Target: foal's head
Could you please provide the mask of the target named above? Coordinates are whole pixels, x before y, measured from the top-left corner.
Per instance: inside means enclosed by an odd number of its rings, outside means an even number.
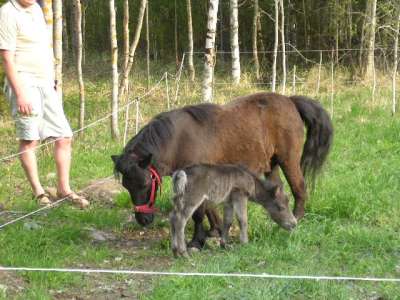
[[[276,223],[282,227],[287,230],[291,230],[296,227],[297,221],[289,207],[289,200],[286,194],[285,194],[281,185],[276,185],[269,182],[270,181],[264,182],[262,181],[264,192],[260,194],[262,195],[263,199],[259,199],[264,208],[268,211],[271,217]]]
[[[123,154],[121,155],[114,155],[111,157],[114,162],[115,168],[115,174],[122,174],[122,184],[128,191],[131,197],[131,199],[135,208],[135,217],[138,223],[144,226],[148,225],[153,222],[154,216],[154,203],[151,203],[152,186],[153,176],[150,167],[152,156],[149,155],[141,159],[134,155]],[[156,192],[153,187],[153,193]]]

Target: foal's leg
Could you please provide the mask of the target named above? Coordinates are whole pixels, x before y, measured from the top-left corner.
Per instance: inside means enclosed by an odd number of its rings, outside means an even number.
[[[208,236],[211,237],[218,237],[221,235],[222,229],[222,223],[220,218],[218,214],[218,212],[215,208],[208,206],[206,206],[205,212],[207,216],[210,226],[210,228],[208,232]]]
[[[233,205],[232,201],[228,200],[224,205],[223,224],[221,239],[220,243],[221,247],[225,248],[228,242],[229,236],[229,230],[232,224],[233,220]]]
[[[187,251],[184,233],[187,222],[190,217],[199,204],[204,200],[200,198],[193,198],[189,200],[183,198],[180,202],[181,205],[177,205],[175,201],[175,206],[170,218],[171,226],[171,237],[172,250],[175,256],[187,256]]]
[[[205,213],[205,203],[202,203],[193,214],[192,218],[194,222],[194,232],[193,237],[191,241],[188,245],[189,248],[195,248],[200,249],[204,247],[206,239],[206,233],[203,226],[203,221]]]
[[[236,215],[237,215],[238,220],[240,229],[240,241],[243,245],[244,244],[248,243],[248,224],[247,203],[247,198],[243,195],[237,195],[235,200],[233,203],[234,210]]]

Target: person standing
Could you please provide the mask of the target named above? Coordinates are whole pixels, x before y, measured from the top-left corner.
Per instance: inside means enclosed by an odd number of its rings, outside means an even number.
[[[54,86],[54,71],[53,54],[43,13],[36,0],[10,0],[0,7],[0,51],[6,76],[5,93],[10,103],[13,118],[15,122],[16,134],[19,140],[20,160],[29,182],[32,188],[33,194],[39,205],[51,205],[51,199],[40,183],[36,157],[34,150],[40,141],[49,138],[56,138],[54,150],[54,155],[57,172],[57,194],[58,198],[68,197],[72,202],[82,208],[88,207],[89,203],[85,198],[72,191],[69,180],[71,156],[72,131],[63,111],[62,102],[58,97]]]

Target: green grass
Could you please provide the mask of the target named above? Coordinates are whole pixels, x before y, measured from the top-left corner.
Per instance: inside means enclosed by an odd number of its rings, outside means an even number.
[[[168,212],[171,206],[169,199],[171,192],[170,180],[165,180],[162,196],[156,201],[160,211],[154,224],[145,230],[136,224],[125,224],[131,206],[128,194],[124,192],[117,196],[113,208],[97,202],[87,211],[79,211],[66,204],[47,213],[32,218],[41,228],[34,230],[25,230],[23,221],[0,231],[0,266],[113,268],[193,272],[227,272],[374,277],[400,277],[400,204],[398,200],[400,169],[400,118],[390,116],[387,90],[381,88],[374,104],[370,101],[370,89],[344,86],[334,96],[334,121],[335,134],[333,148],[323,174],[319,178],[307,204],[306,216],[293,233],[287,233],[269,220],[260,207],[250,204],[249,217],[250,244],[242,246],[233,236],[233,250],[225,251],[211,244],[188,260],[172,258],[168,234]],[[25,290],[17,294],[0,295],[0,298],[39,299],[53,299],[58,292],[65,296],[102,295],[98,285],[110,286],[115,296],[118,283],[135,296],[146,299],[400,299],[400,285],[392,283],[375,283],[266,279],[175,277],[145,277],[102,275],[97,276],[60,273],[19,273],[14,275],[23,279]],[[111,141],[107,122],[87,130],[84,136],[76,138],[74,145],[74,160],[71,174],[74,187],[81,188],[93,179],[111,176],[113,167],[110,155],[118,153],[123,147],[122,142]],[[18,162],[14,160],[0,164],[0,202],[8,209],[29,211],[36,208]],[[109,111],[109,83],[105,74],[92,73],[87,80],[88,122],[95,120]],[[166,109],[165,91],[161,89],[153,96],[142,101],[143,124],[154,114]],[[0,148],[0,157],[16,151],[12,122],[4,118],[0,127],[0,134],[5,138]],[[55,171],[50,148],[39,150],[39,166],[45,185],[54,185],[54,179],[46,175]],[[66,84],[65,108],[74,128],[76,128],[78,98],[74,83]],[[230,97],[257,91],[246,82],[238,87],[220,86],[216,92],[217,102],[228,101]],[[180,103],[191,103],[199,100],[199,83],[193,86],[183,81],[180,93]],[[117,240],[94,244],[87,228],[94,228],[113,233]],[[145,91],[144,83],[134,86],[133,96]],[[329,109],[329,94],[324,94],[319,97],[325,107]],[[134,134],[134,108],[131,108],[130,137]],[[304,87],[298,87],[299,93],[313,95]],[[171,81],[171,96],[175,92]],[[0,215],[0,223],[6,220]],[[144,76],[139,72],[136,79]]]

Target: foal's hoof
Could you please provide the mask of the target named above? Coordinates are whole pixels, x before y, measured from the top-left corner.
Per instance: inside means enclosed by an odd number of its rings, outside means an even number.
[[[210,229],[207,233],[207,236],[210,237],[220,237],[221,235],[221,231],[219,229],[214,228]]]
[[[181,250],[173,249],[173,253],[175,258],[183,257],[184,258],[189,258],[189,255],[187,251],[185,250],[179,251]]]

